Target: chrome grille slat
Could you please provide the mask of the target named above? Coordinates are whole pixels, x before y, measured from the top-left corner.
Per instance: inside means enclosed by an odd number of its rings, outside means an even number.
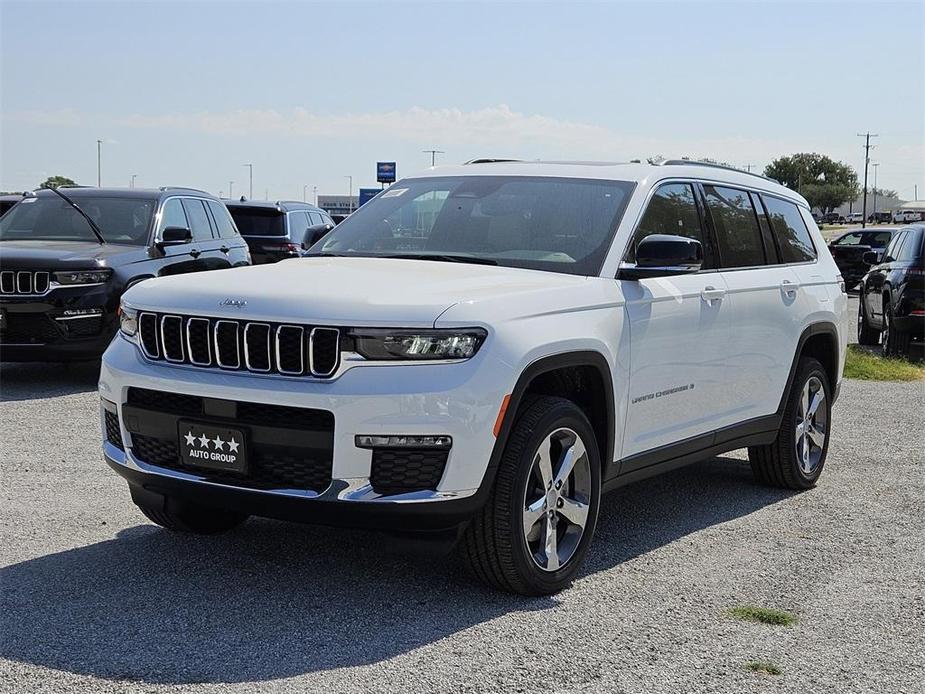
[[[138,341],[145,357],[154,360],[164,360],[171,363],[184,363],[199,367],[217,367],[229,370],[246,370],[253,373],[328,378],[334,375],[340,367],[340,329],[333,328],[234,320],[169,314],[165,315],[142,311],[138,318]]]
[[[5,270],[0,273],[0,294],[30,295],[34,296],[47,294],[51,287],[49,271]]]
[[[33,285],[31,272],[21,271],[17,273],[16,285],[17,293],[24,294],[33,294],[32,284]]]
[[[0,293],[7,294],[15,293],[16,289],[15,284],[15,273],[12,271],[2,271],[0,274]]]

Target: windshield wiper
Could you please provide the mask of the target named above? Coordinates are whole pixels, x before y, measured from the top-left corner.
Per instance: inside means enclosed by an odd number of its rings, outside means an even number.
[[[91,217],[84,212],[76,203],[57,189],[51,186],[50,190],[62,198],[82,216],[83,216],[90,226],[94,234],[97,238],[100,244],[107,244],[101,230]]]
[[[443,262],[448,262],[465,263],[498,266],[498,262],[493,259],[467,255],[419,253],[421,254],[407,253],[409,254],[392,254],[380,256],[386,258],[424,260],[429,260]]]

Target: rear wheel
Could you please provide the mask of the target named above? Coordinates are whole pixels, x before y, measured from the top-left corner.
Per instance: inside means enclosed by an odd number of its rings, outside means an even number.
[[[150,520],[156,524],[173,531],[195,534],[217,534],[226,532],[238,526],[247,520],[248,516],[244,514],[192,504],[185,503],[181,506],[176,508],[161,505],[155,506],[136,500],[135,502],[141,512]]]
[[[831,394],[827,375],[821,363],[814,358],[801,358],[777,437],[770,445],[748,447],[749,458],[753,472],[757,480],[764,484],[790,489],[802,490],[813,487],[821,474],[825,461],[829,439]]]
[[[867,346],[875,345],[879,344],[880,336],[880,332],[870,327],[867,320],[866,311],[864,307],[865,303],[865,298],[862,293],[859,298],[859,302],[857,322],[857,335],[859,344]]]
[[[883,309],[884,323],[884,328],[882,334],[882,353],[884,357],[906,357],[909,352],[909,347],[911,340],[911,333],[899,331],[895,327],[893,317],[893,309],[891,300],[885,296]]]
[[[525,595],[546,595],[554,593],[569,585],[579,570],[595,529],[599,505],[601,462],[592,428],[582,410],[565,398],[539,397],[518,414],[500,463],[491,497],[466,530],[461,550],[476,577],[495,588]]]

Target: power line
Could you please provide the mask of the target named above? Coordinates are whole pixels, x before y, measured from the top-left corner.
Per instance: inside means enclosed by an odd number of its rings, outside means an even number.
[[[870,138],[880,136],[877,134],[872,134],[868,131],[867,133],[856,135],[859,137],[865,137],[865,143],[864,147],[865,151],[864,176],[863,206],[862,209],[862,228],[866,228],[866,223],[867,195],[868,169],[870,161],[869,153],[872,146],[870,143]]]

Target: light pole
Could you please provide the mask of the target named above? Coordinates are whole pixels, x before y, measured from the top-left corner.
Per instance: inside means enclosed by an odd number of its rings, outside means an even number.
[[[253,199],[253,163],[247,163],[242,165],[249,168],[249,196],[248,194],[249,199]]]
[[[435,160],[436,154],[442,154],[446,152],[434,149],[428,150],[423,150],[424,153],[431,153],[432,162],[431,167],[435,166]]]
[[[317,191],[318,188],[317,185],[313,186],[313,193],[314,205],[317,207],[318,200]]]
[[[98,169],[98,187],[101,187],[101,150],[102,140],[97,139]]]
[[[873,201],[873,212],[874,220],[876,223],[877,203],[877,198],[878,194],[877,185],[877,178],[878,168],[880,164],[879,162],[871,164],[874,168],[874,185],[873,192],[874,196]]]
[[[229,189],[228,187],[229,195],[229,199],[233,199],[233,187],[234,181],[229,181]]]
[[[131,174],[130,188],[134,189],[135,187],[135,180],[137,176],[137,174]]]
[[[303,184],[303,203],[307,203],[307,184]]]
[[[352,199],[353,179],[352,175],[348,175],[344,177],[349,180],[348,205],[348,213],[352,213],[353,210],[352,205]]]

